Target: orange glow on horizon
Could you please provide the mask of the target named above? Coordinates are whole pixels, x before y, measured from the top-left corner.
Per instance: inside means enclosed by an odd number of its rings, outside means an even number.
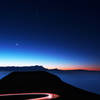
[[[51,66],[41,65],[43,64],[39,65],[42,66],[45,68],[49,69],[53,69],[66,70],[82,70],[95,71],[100,71],[100,65],[65,65],[67,66],[63,65],[65,66],[62,65],[60,66],[61,65],[57,66],[55,65]],[[36,64],[35,65],[31,64],[32,65],[25,64],[23,65],[1,65],[1,67],[14,66],[18,67],[31,66],[35,66]]]
[[[74,65],[72,66],[60,67],[61,66],[57,67],[45,67],[49,69],[53,69],[66,70],[83,70],[96,71],[100,71],[100,66],[94,66],[96,65],[92,66],[94,65],[89,66],[85,67],[87,66],[84,67],[83,65]]]
[[[83,70],[96,71],[100,71],[100,68],[57,68],[60,70]]]

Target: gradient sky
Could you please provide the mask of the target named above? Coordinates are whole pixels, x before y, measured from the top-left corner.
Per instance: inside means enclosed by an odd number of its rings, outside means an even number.
[[[100,7],[99,5],[100,3],[93,0],[60,0],[1,0],[0,3],[0,66],[10,66],[17,65],[15,66],[32,65],[42,65],[49,68],[56,68],[67,69],[76,68],[80,69],[83,68],[100,69],[100,15]]]

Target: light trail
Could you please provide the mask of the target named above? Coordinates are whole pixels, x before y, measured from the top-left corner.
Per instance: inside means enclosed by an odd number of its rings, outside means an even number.
[[[51,100],[59,97],[59,95],[51,93],[13,93],[11,94],[0,94],[0,96],[11,96],[24,95],[45,95],[45,97],[43,97],[32,99],[24,99],[27,100]]]

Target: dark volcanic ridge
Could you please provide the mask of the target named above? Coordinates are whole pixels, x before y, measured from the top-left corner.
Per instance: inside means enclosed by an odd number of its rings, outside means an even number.
[[[66,99],[74,97],[76,98],[80,98],[81,100],[81,97],[85,98],[89,97],[89,98],[93,97],[97,97],[100,98],[100,95],[99,95],[92,93],[89,92],[75,87],[65,83],[62,81],[56,76],[52,74],[51,73],[51,72],[56,73],[56,72],[59,73],[66,73],[70,72],[71,73],[75,73],[80,72],[78,73],[85,72],[90,72],[92,71],[78,70],[63,70],[65,71],[61,70],[55,69],[50,70],[45,68],[41,66],[35,65],[37,66],[27,66],[19,67],[11,66],[13,67],[7,66],[9,67],[0,67],[0,71],[8,71],[13,72],[1,80],[0,81],[0,94],[13,93],[28,93],[41,92],[52,93],[60,95],[59,100],[68,100]],[[21,99],[20,98],[20,96],[15,97],[19,99],[12,98],[14,99],[11,99],[12,97],[9,99],[13,100],[23,100],[24,96],[21,96]],[[8,97],[3,97],[5,98],[0,97],[0,100],[5,100],[3,99]]]
[[[23,92],[27,93],[30,92],[28,93],[39,92],[43,92],[52,93],[60,95],[60,96],[59,100],[67,100],[68,97],[73,97],[77,98],[86,97],[86,98],[88,97],[92,98],[90,97],[100,97],[100,96],[93,93],[88,92],[72,86],[61,81],[58,77],[47,72],[41,71],[37,71],[33,72],[14,72],[7,76],[1,80],[0,81],[0,94],[5,93],[3,94],[8,93],[17,93],[22,92],[23,94]]]

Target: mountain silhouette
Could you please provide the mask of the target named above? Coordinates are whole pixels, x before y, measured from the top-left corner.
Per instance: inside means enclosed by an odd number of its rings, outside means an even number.
[[[0,67],[0,71],[7,71],[16,72],[20,72],[33,71],[46,71],[47,69],[42,66],[37,65],[35,66],[26,66],[20,67],[12,66],[4,67]]]
[[[90,97],[88,98],[96,97],[94,98],[98,97],[99,98],[100,96],[93,93],[88,92],[78,88],[72,86],[61,81],[58,77],[47,72],[41,71],[36,71],[32,72],[14,72],[7,76],[1,80],[0,81],[0,94],[11,93],[16,93],[23,92],[21,93],[25,92],[23,93],[44,92],[58,94],[60,97],[55,100],[68,100],[66,99],[74,97],[74,99],[80,98],[79,99]],[[20,96],[14,99],[15,100],[25,100],[21,98],[20,97]],[[1,98],[0,100],[2,99],[3,100],[1,96],[0,98]]]

